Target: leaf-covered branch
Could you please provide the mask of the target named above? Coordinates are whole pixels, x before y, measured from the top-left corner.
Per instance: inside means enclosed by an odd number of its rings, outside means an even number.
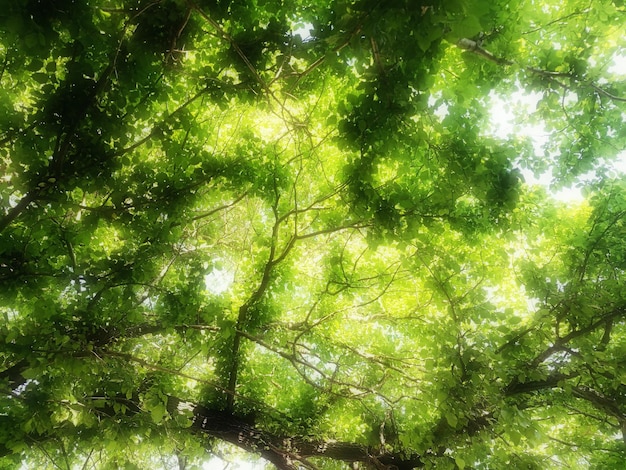
[[[534,75],[542,77],[562,88],[567,89],[571,87],[586,88],[590,88],[602,95],[614,101],[621,102],[626,102],[626,97],[621,97],[614,94],[592,81],[585,80],[578,76],[570,72],[553,71],[530,66],[521,65],[527,71]],[[516,61],[509,59],[497,56],[484,48],[476,40],[465,38],[461,38],[457,43],[458,47],[466,51],[473,53],[499,65],[503,66],[520,65],[520,61]],[[559,78],[568,79],[570,85],[558,80]]]

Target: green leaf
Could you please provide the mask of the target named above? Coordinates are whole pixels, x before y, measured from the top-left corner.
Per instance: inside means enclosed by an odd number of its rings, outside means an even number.
[[[451,427],[456,428],[458,421],[457,415],[454,412],[450,411],[446,411],[444,417],[445,415],[446,420]]]
[[[48,74],[44,73],[33,73],[31,76],[36,82],[41,83],[46,83],[49,81],[49,77]]]
[[[40,70],[43,66],[43,61],[40,59],[35,59],[30,62],[26,68],[28,70],[34,72]]]
[[[467,15],[464,19],[454,26],[453,30],[453,34],[460,38],[470,38],[475,36],[482,30],[482,26],[480,22],[478,17],[471,15]]]
[[[150,406],[150,412],[151,418],[154,423],[158,423],[162,422],[164,418],[167,414],[167,410],[164,403],[158,403]]]

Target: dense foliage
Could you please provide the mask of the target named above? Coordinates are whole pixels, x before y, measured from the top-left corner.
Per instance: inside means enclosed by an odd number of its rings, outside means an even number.
[[[333,0],[26,0],[2,3],[0,11],[0,467],[5,468],[197,468],[213,454],[239,452],[260,455],[281,469],[359,467],[382,469],[620,468],[626,458],[626,180],[608,165],[625,147],[626,83],[614,64],[625,52],[623,0],[445,0]],[[524,124],[549,131],[549,141],[539,144],[518,131],[503,139],[490,132],[493,103],[498,96]],[[543,188],[524,184],[521,171],[552,173],[555,186],[584,181],[585,201],[570,205],[553,200]],[[520,97],[533,95],[539,103],[529,108]]]

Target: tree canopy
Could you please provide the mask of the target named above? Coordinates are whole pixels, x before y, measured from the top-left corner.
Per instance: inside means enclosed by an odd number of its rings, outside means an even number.
[[[210,455],[240,451],[262,457],[278,468],[408,470],[412,468],[474,469],[622,468],[626,453],[626,178],[610,166],[625,148],[626,83],[614,64],[625,55],[624,0],[445,0],[26,0],[1,2],[0,31],[0,468],[200,468]],[[535,124],[550,134],[541,145],[520,131],[502,138],[490,131],[496,98],[518,116],[517,128]],[[555,187],[579,184],[586,198],[575,205],[556,201],[545,188],[526,184],[522,174],[551,174]],[[538,98],[532,110],[511,96]]]

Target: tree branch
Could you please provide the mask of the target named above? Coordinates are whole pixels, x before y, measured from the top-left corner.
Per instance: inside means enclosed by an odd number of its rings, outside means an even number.
[[[23,197],[20,200],[14,207],[9,210],[5,216],[0,219],[0,233],[4,231],[19,215],[27,209],[29,205],[37,199],[36,191],[31,191]]]
[[[557,79],[559,77],[566,78],[577,83],[578,86],[587,86],[593,89],[597,92],[615,101],[626,102],[626,98],[617,96],[607,91],[590,81],[586,83],[581,80],[569,72],[556,72],[518,64],[525,70],[534,74],[542,76],[547,78],[562,88],[568,88],[568,86]],[[497,56],[482,47],[477,41],[466,38],[461,38],[457,43],[458,48],[471,52],[499,65],[516,65],[515,61]]]
[[[406,456],[399,452],[387,452],[383,454],[372,448],[358,443],[340,442],[329,440],[311,440],[304,437],[289,437],[272,434],[259,429],[250,423],[230,413],[211,410],[199,406],[195,408],[192,429],[206,433],[223,441],[228,442],[248,452],[259,454],[272,463],[280,470],[293,470],[299,468],[298,461],[307,466],[306,458],[317,457],[346,462],[361,462],[372,468],[387,469],[409,470],[423,467],[424,463],[419,455],[414,454]]]

